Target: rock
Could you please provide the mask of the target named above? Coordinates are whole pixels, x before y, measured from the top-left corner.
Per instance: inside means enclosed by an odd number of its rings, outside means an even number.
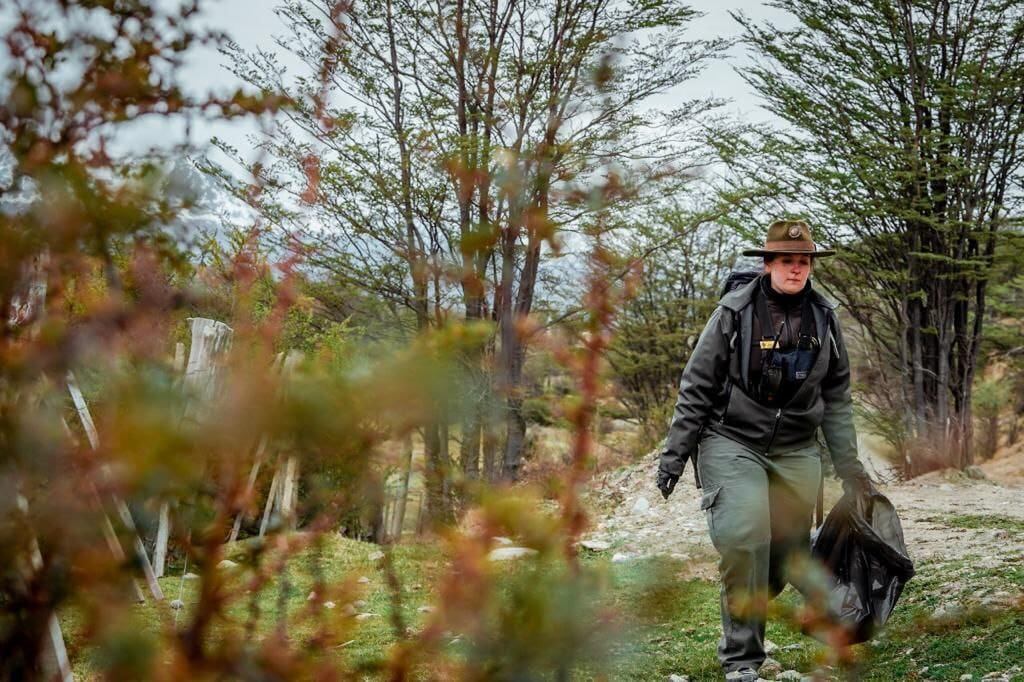
[[[372,562],[378,561],[384,558],[384,553],[378,550],[368,555],[368,560]]]
[[[170,607],[175,610],[179,610],[183,608],[184,604],[182,600],[176,599],[170,602]]]
[[[418,608],[418,612],[423,613],[430,613],[434,611],[435,610],[433,606],[427,605],[425,605]]]
[[[357,583],[362,584],[367,584],[371,582],[369,578],[365,576],[361,576],[361,577],[357,579]]]
[[[347,616],[354,616],[359,612],[353,604],[345,604],[342,609],[343,613]]]
[[[197,579],[200,577],[198,575],[192,572],[189,572],[184,574],[183,579],[188,580],[192,580]]]
[[[361,609],[367,606],[367,602],[364,600],[357,600],[351,603],[358,609]]]
[[[986,674],[980,680],[987,681],[1000,681],[1009,680],[1008,674],[1001,672],[997,671],[993,671]]]
[[[803,676],[800,672],[791,669],[777,674],[775,677],[776,680],[801,680]]]
[[[611,543],[601,540],[585,540],[580,542],[580,546],[590,551],[599,552],[607,551],[611,547]]]
[[[971,674],[964,674],[960,676],[959,680],[962,682],[968,682],[973,679],[973,675]]]
[[[669,555],[672,559],[685,562],[691,560],[691,555],[684,553],[678,553],[674,552]]]
[[[307,601],[312,601],[316,599],[317,595],[315,591],[311,591],[307,597]]]
[[[227,559],[223,559],[217,564],[218,568],[225,569],[231,569],[237,567],[238,565],[237,563],[231,560]]]
[[[976,480],[984,480],[987,478],[983,470],[979,467],[975,465],[972,465],[965,468],[963,472],[968,478]]]
[[[991,532],[992,539],[997,540],[1002,540],[1010,538],[1010,533],[1004,529],[996,529]]]
[[[650,510],[651,506],[650,502],[644,497],[642,496],[637,498],[632,507],[632,512],[636,514],[645,514]]]
[[[780,662],[771,657],[767,657],[760,668],[760,675],[770,675],[774,676],[782,671],[782,666]]]
[[[689,682],[689,677],[682,675],[670,674],[667,679],[668,682]]]
[[[770,656],[778,650],[778,645],[768,639],[764,639],[764,650],[766,654]]]
[[[334,609],[336,606],[335,602],[331,601],[328,601],[324,602],[323,606],[328,609]]]
[[[794,643],[781,647],[781,650],[784,651],[798,650],[803,648],[804,646],[803,644],[798,642],[799,643]]]
[[[497,544],[503,546],[511,546],[515,544],[510,538],[501,536],[494,536],[493,541]]]
[[[955,603],[951,604],[942,604],[932,612],[931,619],[936,620],[941,620],[953,618],[963,613],[963,609],[961,605]]]
[[[531,548],[519,547],[502,547],[492,550],[488,555],[488,559],[492,561],[503,561],[512,560],[524,557],[532,556],[537,554],[537,550]]]
[[[377,616],[377,614],[371,613],[359,613],[354,617],[358,621],[363,621],[368,620]]]
[[[617,553],[613,555],[612,560],[613,563],[622,563],[633,559],[636,557],[632,554],[628,553]]]

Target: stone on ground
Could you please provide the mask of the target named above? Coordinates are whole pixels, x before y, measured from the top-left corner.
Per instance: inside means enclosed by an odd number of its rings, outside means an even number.
[[[538,551],[532,548],[520,547],[501,547],[493,550],[488,554],[488,559],[492,561],[506,561],[536,555]]]

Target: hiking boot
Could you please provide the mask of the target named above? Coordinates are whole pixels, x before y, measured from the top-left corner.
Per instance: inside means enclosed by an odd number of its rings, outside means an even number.
[[[738,670],[726,673],[724,678],[728,682],[758,682],[760,678],[757,671],[751,668],[742,668]]]

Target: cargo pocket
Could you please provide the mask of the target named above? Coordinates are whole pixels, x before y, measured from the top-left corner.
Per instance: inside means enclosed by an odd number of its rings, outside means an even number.
[[[715,537],[714,520],[714,506],[722,487],[716,487],[712,489],[705,491],[702,496],[700,504],[700,509],[705,512],[706,520],[713,542]]]

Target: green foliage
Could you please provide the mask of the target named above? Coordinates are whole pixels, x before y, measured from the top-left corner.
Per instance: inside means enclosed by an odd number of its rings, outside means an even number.
[[[970,418],[970,394],[982,327],[973,319],[986,313],[987,287],[999,238],[1020,226],[1020,180],[1024,156],[1016,141],[1024,129],[1020,92],[1024,84],[1024,46],[1014,37],[1024,21],[1021,5],[990,0],[977,3],[816,2],[812,0],[782,0],[774,5],[797,20],[792,28],[762,25],[737,14],[746,41],[760,58],[744,74],[770,110],[787,125],[773,130],[751,128],[746,136],[724,136],[721,146],[734,148],[728,160],[735,172],[733,190],[760,187],[769,200],[747,203],[751,225],[794,210],[809,219],[820,241],[840,246],[839,255],[815,276],[833,291],[861,329],[873,363],[896,381],[877,384],[879,409],[902,413],[911,440],[920,440],[922,452],[939,447],[952,458],[940,464],[962,466],[970,462],[970,442],[964,437],[945,442],[949,417],[963,423]],[[911,457],[904,473],[914,476],[922,468]]]
[[[1009,386],[1005,380],[995,379],[987,379],[977,384],[972,398],[976,417],[983,419],[997,418],[1005,406],[1010,396]]]
[[[1024,521],[1013,517],[996,515],[949,514],[928,521],[939,522],[952,527],[972,529],[998,529],[1007,530],[1019,534],[1024,534]]]
[[[550,426],[555,422],[552,409],[552,403],[555,399],[550,396],[540,396],[538,397],[524,399],[522,409],[524,419],[530,424],[535,424],[543,426]]]
[[[615,335],[608,355],[620,399],[629,409],[630,416],[642,420],[648,433],[648,448],[663,438],[667,420],[665,411],[674,401],[680,375],[693,347],[717,301],[717,296],[734,262],[735,237],[715,223],[709,223],[677,207],[669,210],[651,212],[644,223],[637,224],[634,238],[628,245],[628,253],[643,258],[643,275],[637,292],[624,306],[616,321]]]

